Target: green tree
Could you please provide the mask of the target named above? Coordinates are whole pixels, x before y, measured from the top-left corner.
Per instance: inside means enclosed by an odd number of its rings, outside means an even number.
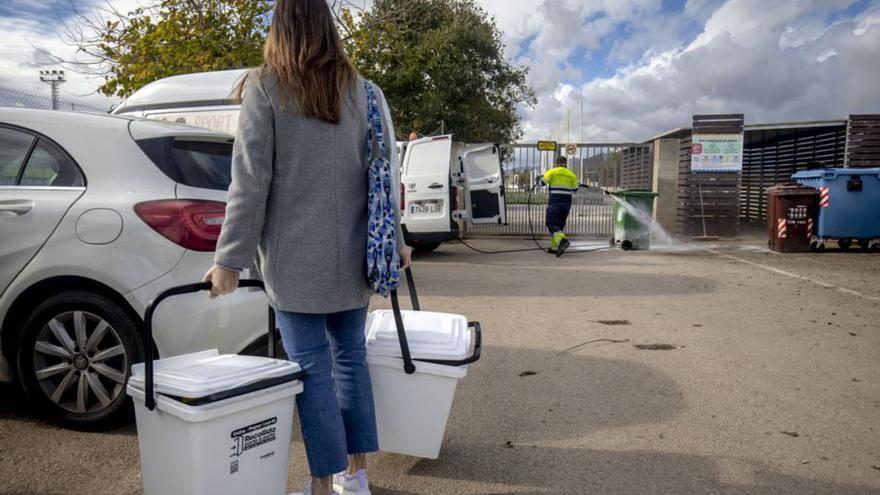
[[[361,12],[343,11],[341,21],[351,57],[360,71],[381,86],[389,101],[398,131],[405,135],[412,131],[427,134],[439,133],[442,127],[464,142],[512,142],[521,137],[522,129],[517,110],[518,104],[535,105],[535,94],[526,81],[527,69],[513,65],[506,60],[500,32],[492,18],[472,0],[375,0],[371,8]]]
[[[268,0],[156,0],[152,4],[124,13],[108,7],[96,14],[76,11],[75,24],[67,28],[66,39],[78,48],[81,58],[76,61],[61,61],[73,69],[105,77],[98,91],[106,95],[125,97],[154,80],[178,74],[251,67],[262,63],[262,48],[268,29],[272,2]]]

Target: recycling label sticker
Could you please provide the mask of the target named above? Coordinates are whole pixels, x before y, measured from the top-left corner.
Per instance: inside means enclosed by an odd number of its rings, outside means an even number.
[[[267,444],[276,440],[277,436],[277,417],[274,417],[231,431],[232,444],[230,457],[236,458],[241,456],[251,449]]]

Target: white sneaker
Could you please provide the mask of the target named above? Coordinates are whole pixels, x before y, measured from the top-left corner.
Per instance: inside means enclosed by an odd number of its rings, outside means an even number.
[[[308,483],[305,488],[302,492],[294,492],[289,495],[312,495],[311,487],[311,483]],[[341,495],[341,493],[334,487],[332,494],[333,495]]]
[[[333,476],[333,485],[334,491],[341,495],[371,495],[367,475],[365,469],[361,469],[356,474],[352,475],[344,473],[340,473]]]

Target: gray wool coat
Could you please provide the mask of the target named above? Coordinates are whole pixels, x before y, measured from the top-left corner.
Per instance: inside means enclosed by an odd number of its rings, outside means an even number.
[[[366,158],[367,103],[361,78],[344,99],[340,123],[335,125],[303,116],[292,97],[283,101],[274,75],[252,71],[245,89],[233,151],[232,176],[225,217],[215,256],[215,264],[235,269],[246,269],[255,265],[265,283],[270,304],[279,310],[316,314],[338,312],[367,306],[371,295],[366,276],[367,211],[368,166]],[[399,208],[399,170],[392,123],[382,91],[376,87],[387,142],[387,155],[391,161],[395,207]],[[403,242],[398,219],[398,243]]]

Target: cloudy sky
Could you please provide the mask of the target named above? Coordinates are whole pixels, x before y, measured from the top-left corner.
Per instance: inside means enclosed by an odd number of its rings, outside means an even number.
[[[536,108],[521,108],[527,139],[548,138],[579,140],[582,128],[584,140],[596,142],[644,140],[665,129],[687,126],[694,113],[745,113],[747,122],[841,118],[850,113],[880,113],[880,0],[477,0],[499,21],[511,60],[530,68],[530,81],[540,97]],[[0,86],[18,88],[33,92],[48,92],[39,82],[37,73],[48,61],[35,47],[68,57],[72,51],[59,38],[59,27],[70,12],[60,7],[70,0],[0,0]],[[72,73],[62,89],[63,97],[105,108],[110,101],[93,93],[98,82]],[[123,11],[147,0],[109,0]],[[104,0],[74,0],[85,9]]]

